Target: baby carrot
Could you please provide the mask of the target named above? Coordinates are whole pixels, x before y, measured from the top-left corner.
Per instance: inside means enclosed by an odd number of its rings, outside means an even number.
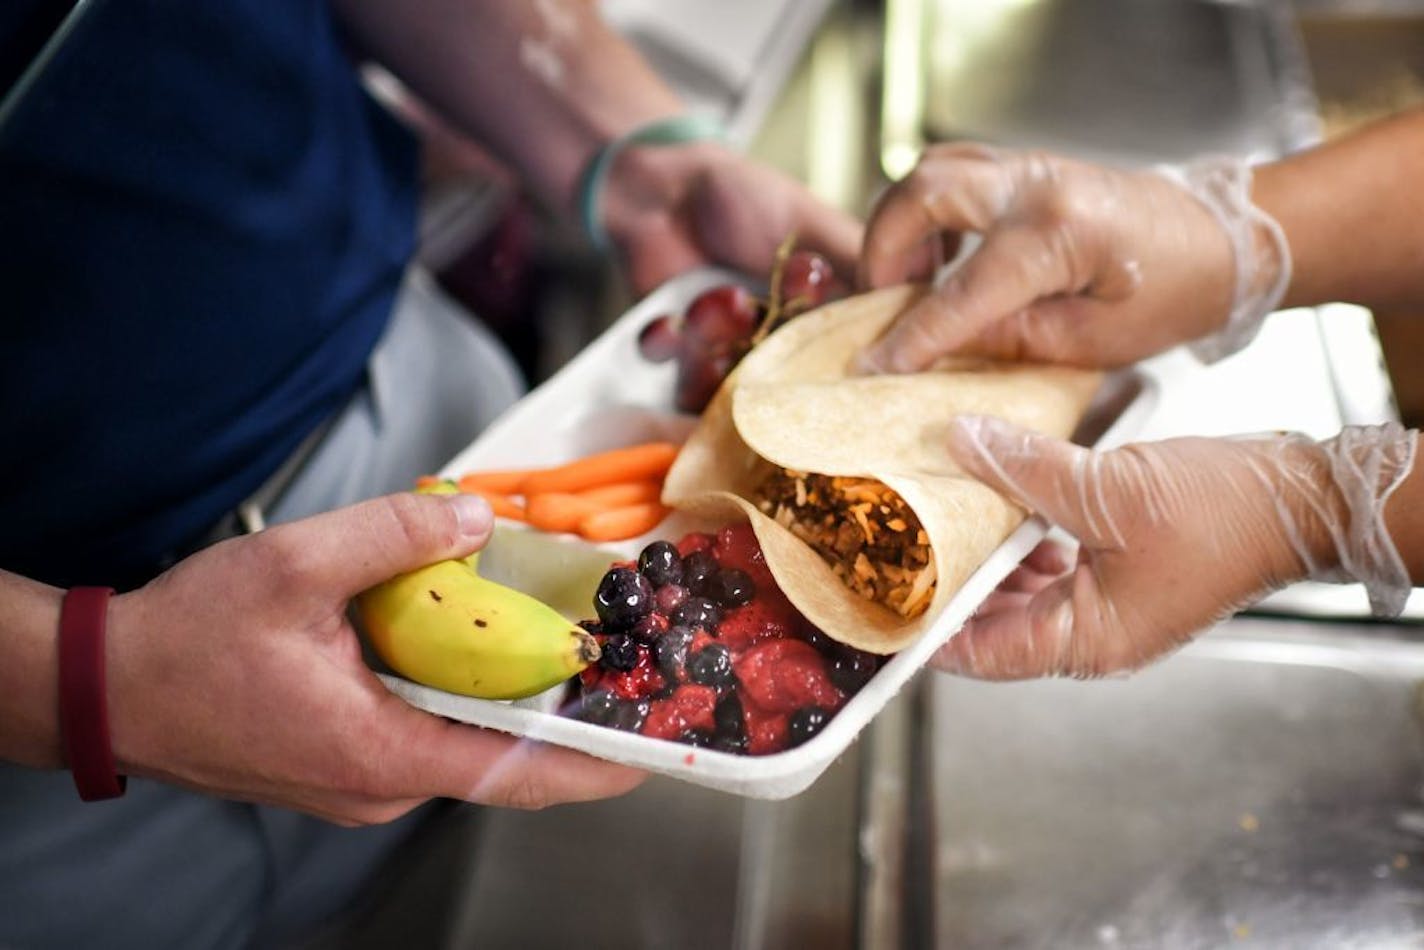
[[[576,492],[622,482],[662,478],[680,450],[678,444],[665,442],[651,442],[593,454],[559,466],[530,473],[521,487],[526,494],[555,491]]]
[[[529,476],[531,470],[490,470],[472,472],[462,475],[458,481],[462,491],[476,493],[491,492],[506,495],[522,493],[524,480]]]
[[[658,501],[661,497],[662,485],[660,481],[652,480],[638,480],[640,481],[622,482],[585,490],[577,493],[576,497],[594,503],[596,507],[613,508],[644,502]]]
[[[485,499],[496,516],[522,522],[527,520],[525,508],[516,500],[508,496],[491,491],[462,489],[465,493],[476,494]]]
[[[604,507],[577,494],[558,492],[543,492],[527,496],[525,508],[528,524],[545,532],[575,532],[583,519]]]
[[[658,502],[645,502],[597,512],[586,517],[578,524],[578,533],[586,539],[594,541],[613,541],[630,539],[649,532],[665,518],[670,510]]]

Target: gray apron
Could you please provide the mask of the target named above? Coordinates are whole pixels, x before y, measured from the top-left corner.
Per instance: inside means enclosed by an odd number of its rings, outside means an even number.
[[[421,811],[389,825],[349,830],[284,810],[214,799],[143,779],[130,779],[126,796],[109,802],[80,803],[67,772],[41,771],[0,763],[0,948],[227,948],[281,945],[310,930],[345,907],[384,859],[420,823]],[[433,471],[463,447],[522,392],[519,373],[494,338],[439,293],[427,276],[414,272],[403,287],[390,326],[370,358],[365,387],[240,510],[240,520],[255,525],[283,522],[412,485],[415,476]]]

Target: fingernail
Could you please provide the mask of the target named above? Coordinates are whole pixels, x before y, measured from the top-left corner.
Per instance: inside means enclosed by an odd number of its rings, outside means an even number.
[[[450,495],[450,502],[456,513],[458,531],[462,537],[474,539],[484,537],[491,531],[493,524],[493,513],[488,503],[478,495],[469,494]]]

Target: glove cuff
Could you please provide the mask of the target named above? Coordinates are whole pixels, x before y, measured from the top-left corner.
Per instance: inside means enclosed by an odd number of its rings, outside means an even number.
[[[1328,458],[1333,477],[1348,510],[1348,523],[1331,527],[1339,559],[1339,567],[1316,579],[1334,581],[1356,581],[1364,583],[1374,615],[1381,617],[1398,617],[1412,589],[1411,578],[1384,521],[1387,501],[1413,468],[1417,450],[1418,433],[1393,422],[1380,425],[1346,427],[1339,435],[1321,444]]]
[[[1191,352],[1203,363],[1213,363],[1240,350],[1254,338],[1265,318],[1277,308],[1291,281],[1292,259],[1288,241],[1278,222],[1251,202],[1252,171],[1244,160],[1229,156],[1211,156],[1180,167],[1158,168],[1159,172],[1191,194],[1212,213],[1231,242],[1235,267],[1235,281],[1231,309],[1223,328],[1188,345]]]

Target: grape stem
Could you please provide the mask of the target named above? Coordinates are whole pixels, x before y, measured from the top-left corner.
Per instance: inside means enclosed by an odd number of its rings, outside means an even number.
[[[755,347],[784,321],[783,316],[788,308],[787,303],[782,300],[781,284],[786,263],[796,246],[797,236],[794,231],[786,236],[777,249],[775,263],[771,275],[767,311],[751,338],[750,346]]]

